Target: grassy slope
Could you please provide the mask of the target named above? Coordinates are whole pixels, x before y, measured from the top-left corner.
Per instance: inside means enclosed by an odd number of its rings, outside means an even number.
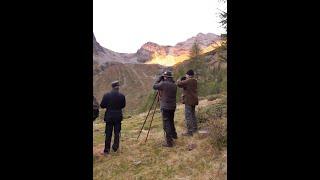
[[[226,148],[218,151],[211,145],[210,136],[205,136],[197,134],[190,138],[179,135],[184,131],[184,109],[180,104],[175,114],[175,123],[178,134],[178,139],[174,148],[165,148],[160,145],[164,139],[161,119],[159,111],[156,112],[147,143],[145,145],[144,141],[150,121],[148,120],[138,142],[136,138],[144,120],[146,113],[136,115],[128,119],[123,120],[121,135],[120,150],[116,153],[112,152],[110,156],[105,157],[100,155],[104,145],[104,124],[101,119],[94,123],[94,151],[93,164],[94,166],[93,179],[226,179]],[[198,107],[208,107],[208,103],[215,103],[221,99],[214,101],[203,100]],[[191,151],[187,151],[187,146],[192,143],[198,146]],[[219,121],[226,122],[226,118],[224,117]],[[200,124],[200,128],[207,126],[204,124]]]
[[[94,94],[99,102],[102,100],[103,94],[111,90],[111,82],[115,80],[119,80],[121,85],[120,91],[126,95],[127,104],[126,111],[131,114],[136,112],[137,110],[141,108],[141,103],[146,101],[149,93],[153,91],[152,88],[152,84],[154,81],[154,77],[158,72],[161,66],[157,65],[133,64],[115,64],[111,66],[104,69],[106,70],[94,74],[93,79],[93,86]],[[93,69],[96,70],[97,68]]]

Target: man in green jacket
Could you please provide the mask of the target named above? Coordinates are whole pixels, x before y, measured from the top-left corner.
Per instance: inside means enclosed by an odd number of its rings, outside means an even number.
[[[189,70],[186,74],[186,79],[184,80],[178,80],[177,82],[177,86],[181,88],[183,88],[183,94],[182,101],[185,105],[185,120],[187,128],[187,132],[186,132],[181,135],[188,136],[192,136],[194,132],[196,132],[198,128],[197,124],[197,120],[195,114],[195,106],[198,105],[197,85],[197,81],[194,77],[194,72],[193,70]]]

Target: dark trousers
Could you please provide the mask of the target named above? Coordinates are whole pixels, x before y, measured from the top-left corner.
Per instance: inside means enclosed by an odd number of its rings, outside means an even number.
[[[177,134],[176,129],[174,123],[174,116],[175,110],[173,110],[161,109],[162,113],[163,123],[163,128],[165,132],[166,136],[166,140],[168,144],[171,144],[173,140],[172,139],[173,137],[177,137]]]
[[[119,147],[120,134],[121,128],[121,119],[116,119],[112,118],[107,121],[106,120],[105,133],[105,147],[104,152],[109,152],[110,150],[110,146],[112,137],[112,133],[114,130],[114,141],[112,147],[112,149],[116,152]]]
[[[99,117],[99,109],[93,109],[93,121],[96,120],[97,117]]]
[[[197,131],[198,127],[197,124],[197,120],[195,114],[195,106],[189,105],[185,105],[185,121],[188,131],[188,133],[192,134],[192,133]]]

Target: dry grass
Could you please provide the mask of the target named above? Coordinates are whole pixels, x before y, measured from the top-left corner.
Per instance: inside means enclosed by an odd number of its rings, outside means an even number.
[[[103,151],[104,135],[104,125],[101,120],[95,123],[93,132],[94,138],[94,153],[93,162],[94,168],[93,175],[93,179],[97,180],[112,179],[197,179],[226,179],[226,148],[217,151],[211,144],[210,136],[204,137],[197,133],[192,137],[184,137],[180,135],[185,129],[184,118],[184,111],[183,106],[178,106],[175,116],[175,123],[178,134],[178,138],[175,142],[175,148],[165,148],[160,145],[164,139],[160,114],[158,111],[155,115],[149,136],[148,141],[144,143],[150,121],[148,120],[142,133],[139,140],[136,139],[145,117],[146,113],[133,116],[123,121],[122,126],[120,148],[118,152],[113,152],[108,156],[103,156],[99,153]],[[186,147],[192,143],[196,144],[196,148],[190,151]],[[205,102],[201,102],[199,106],[207,104]]]
[[[136,113],[141,105],[141,103],[146,102],[147,98],[146,94],[153,91],[152,86],[154,81],[154,77],[158,72],[161,67],[158,65],[134,64],[130,64],[112,63],[114,64],[109,66],[99,73],[95,73],[93,77],[93,92],[99,102],[101,102],[103,95],[111,90],[111,82],[115,80],[119,80],[121,85],[120,92],[126,95],[126,99],[127,105],[125,110],[131,113]],[[94,67],[94,72],[96,69]]]

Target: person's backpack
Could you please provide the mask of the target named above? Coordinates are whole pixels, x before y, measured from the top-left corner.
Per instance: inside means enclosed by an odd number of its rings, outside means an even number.
[[[93,121],[95,121],[98,116],[99,118],[99,104],[94,96],[93,97]]]

